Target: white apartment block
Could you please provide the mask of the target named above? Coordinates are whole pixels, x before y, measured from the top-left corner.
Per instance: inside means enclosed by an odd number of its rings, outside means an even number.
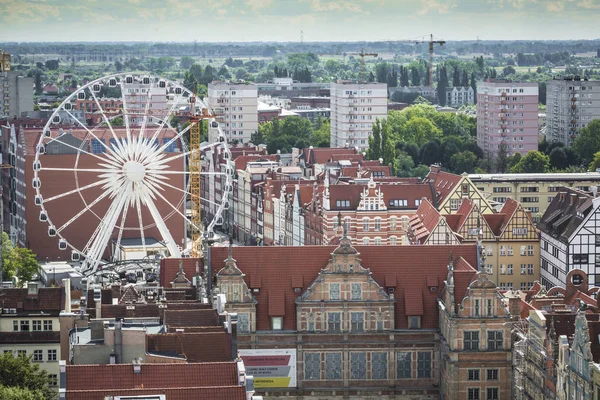
[[[530,151],[538,149],[538,116],[539,108],[538,83],[511,82],[504,80],[495,80],[480,83],[477,90],[477,145],[495,159],[501,145],[505,144],[509,155],[517,153],[524,155]]]
[[[152,122],[157,123],[166,116],[171,105],[167,105],[167,91],[163,88],[159,87],[159,83],[156,79],[148,77],[139,77],[127,76],[123,85],[123,107],[129,120],[129,124],[133,126],[140,126],[143,122],[143,116],[147,115],[151,116],[146,123]]]
[[[22,112],[33,111],[34,102],[33,93],[33,78],[20,76],[17,71],[9,71],[0,74],[0,117],[8,117],[12,118],[20,116]]]
[[[208,99],[209,105],[213,112],[217,115],[222,129],[229,141],[236,140],[241,143],[250,143],[251,135],[258,131],[258,94],[256,85],[247,83],[239,82],[235,83],[229,82],[214,81],[208,85]]]
[[[344,81],[339,81],[331,84],[331,132],[330,145],[333,149],[346,146],[357,147],[362,151],[368,149],[368,139],[372,132],[372,126],[377,119],[387,119],[387,83],[360,83]]]
[[[590,81],[576,76],[574,77],[560,77],[547,82],[547,100],[546,139],[551,142],[556,140],[570,146],[578,134],[580,129],[585,127],[594,119],[600,118],[600,81]]]
[[[446,105],[452,107],[459,107],[466,104],[474,104],[474,90],[470,87],[454,87],[446,89]]]

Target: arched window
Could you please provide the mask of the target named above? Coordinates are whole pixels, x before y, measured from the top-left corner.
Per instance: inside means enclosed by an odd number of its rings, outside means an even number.
[[[363,231],[368,232],[369,230],[369,219],[368,217],[364,217],[363,220]]]
[[[370,243],[369,244],[370,240],[368,237],[364,237],[363,240],[363,245],[368,246]]]

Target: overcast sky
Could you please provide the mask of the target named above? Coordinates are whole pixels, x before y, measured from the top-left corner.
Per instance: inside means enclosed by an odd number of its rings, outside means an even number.
[[[447,40],[492,39],[591,39],[600,37],[600,0],[192,0],[0,0],[0,41],[260,41],[299,41],[302,30],[306,41],[403,40],[430,34]]]

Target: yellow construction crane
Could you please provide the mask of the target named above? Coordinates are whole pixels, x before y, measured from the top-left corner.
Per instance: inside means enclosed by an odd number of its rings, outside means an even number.
[[[11,68],[11,55],[0,50],[0,71],[3,72],[9,72]]]
[[[415,44],[428,43],[429,45],[429,59],[428,72],[429,86],[433,86],[432,73],[433,60],[434,48],[434,44],[437,44],[441,46],[446,43],[446,41],[440,40],[433,40],[433,36],[434,35],[430,34],[430,40],[428,41],[415,41]]]
[[[366,70],[364,57],[367,56],[378,57],[378,53],[366,53],[365,54],[364,49],[361,49],[360,53],[349,53],[349,55],[356,55],[360,56],[360,73],[359,77],[361,82],[366,82]]]
[[[189,166],[190,174],[190,189],[191,211],[191,241],[192,239],[191,257],[197,258],[201,258],[203,254],[202,246],[203,242],[203,223],[201,211],[201,120],[215,118],[217,117],[209,113],[207,109],[203,108],[200,114],[196,114],[196,94],[190,98],[190,142],[189,140],[190,152]]]

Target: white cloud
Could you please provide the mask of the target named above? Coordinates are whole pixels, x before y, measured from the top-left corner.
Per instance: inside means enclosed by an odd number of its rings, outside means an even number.
[[[416,13],[420,15],[425,15],[431,12],[436,12],[436,11],[440,14],[445,14],[449,13],[451,9],[457,7],[457,4],[451,2],[447,0],[422,0],[421,3],[422,7]]]
[[[273,0],[246,0],[246,5],[250,7],[253,11],[257,11],[264,8],[271,6],[273,4]]]

